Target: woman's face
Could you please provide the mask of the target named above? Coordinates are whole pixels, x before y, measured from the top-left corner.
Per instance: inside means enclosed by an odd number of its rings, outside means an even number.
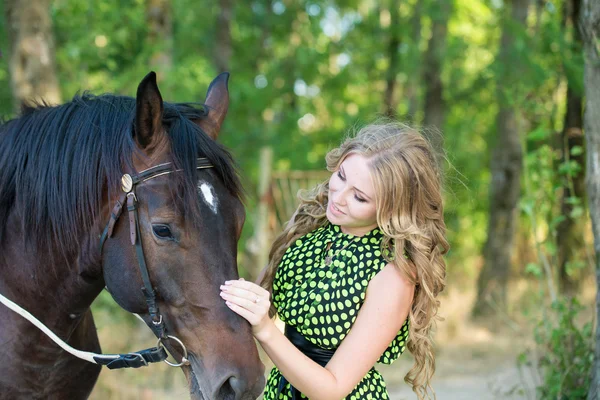
[[[329,181],[329,200],[326,214],[329,221],[333,224],[341,226],[343,232],[359,236],[366,234],[377,226],[376,215],[376,203],[374,186],[371,177],[367,158],[357,154],[350,154],[341,164],[338,170],[333,173]]]

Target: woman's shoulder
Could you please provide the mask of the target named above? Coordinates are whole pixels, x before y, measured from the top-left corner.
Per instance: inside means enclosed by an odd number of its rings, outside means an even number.
[[[387,262],[380,271],[374,276],[369,285],[369,290],[374,291],[391,291],[396,293],[401,292],[406,292],[413,293],[415,285],[407,279],[398,267],[394,264],[390,262]]]

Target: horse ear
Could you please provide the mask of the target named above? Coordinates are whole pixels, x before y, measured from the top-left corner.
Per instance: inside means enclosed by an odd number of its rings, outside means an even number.
[[[152,71],[143,78],[137,89],[136,102],[135,139],[139,147],[143,150],[153,143],[158,143],[158,139],[163,133],[162,121],[163,111],[163,100],[157,85],[155,72]]]
[[[213,140],[217,139],[221,126],[226,116],[229,105],[229,98],[228,87],[229,73],[225,72],[217,76],[211,83],[208,89],[206,97],[205,104],[208,110],[208,116],[204,118],[193,121],[201,127],[203,131],[209,135]]]

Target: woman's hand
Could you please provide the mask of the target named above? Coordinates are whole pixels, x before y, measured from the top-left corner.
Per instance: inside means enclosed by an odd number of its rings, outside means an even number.
[[[242,278],[238,280],[226,281],[224,285],[221,285],[221,297],[225,300],[227,305],[230,309],[244,318],[252,325],[253,335],[260,340],[261,333],[268,331],[269,325],[274,323],[269,317],[270,301],[270,293],[266,290],[259,286]]]

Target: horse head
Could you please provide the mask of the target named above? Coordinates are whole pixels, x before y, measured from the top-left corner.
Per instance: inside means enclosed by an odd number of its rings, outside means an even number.
[[[150,73],[139,84],[132,132],[135,144],[130,162],[123,167],[132,176],[164,164],[168,166],[165,170],[137,183],[131,201],[136,203],[138,219],[124,217],[116,220],[111,236],[102,246],[102,274],[108,290],[119,305],[129,312],[139,314],[156,334],[164,337],[161,341],[178,362],[184,357],[183,345],[187,350],[187,360],[182,367],[188,381],[192,399],[256,399],[264,386],[264,367],[260,361],[249,324],[226,307],[219,295],[219,286],[226,280],[238,278],[237,261],[237,245],[245,218],[239,183],[227,152],[215,143],[228,108],[229,98],[227,86],[228,74],[222,74],[212,82],[202,111],[188,105],[176,105],[163,102],[154,73]],[[157,311],[153,313],[148,302],[148,291],[153,292]],[[197,168],[196,158],[204,158],[211,168]],[[106,215],[119,196],[115,192],[105,208]],[[143,261],[151,288],[139,268]],[[175,340],[167,337],[178,337],[182,345]],[[157,332],[158,322],[163,332]]]

